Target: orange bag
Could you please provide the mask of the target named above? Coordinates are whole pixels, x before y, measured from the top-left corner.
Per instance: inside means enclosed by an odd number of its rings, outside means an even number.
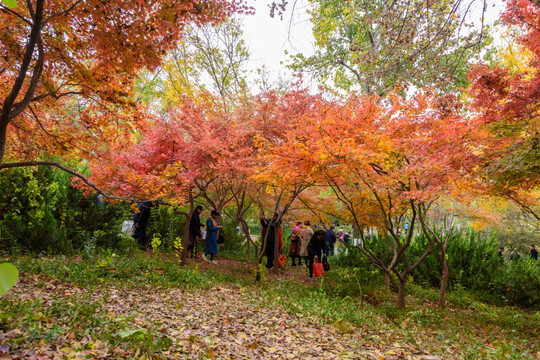
[[[325,276],[325,273],[323,265],[319,260],[317,256],[315,256],[315,261],[313,264],[313,274],[315,278]]]
[[[287,258],[283,255],[280,255],[278,259],[279,265],[279,267],[284,268],[285,264]]]

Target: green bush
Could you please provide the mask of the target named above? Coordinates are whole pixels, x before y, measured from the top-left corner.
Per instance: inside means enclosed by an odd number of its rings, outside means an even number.
[[[540,304],[540,265],[538,261],[532,260],[521,259],[515,262],[508,263],[500,267],[493,277],[491,286],[489,287],[491,293],[497,295],[507,303],[524,307],[538,307]]]
[[[469,289],[486,289],[489,287],[493,277],[502,263],[496,255],[498,246],[493,237],[484,240],[479,233],[472,231],[467,232],[457,232],[453,233],[449,240],[447,251],[447,259],[449,270],[449,278],[448,282],[450,287],[458,284]],[[442,268],[441,263],[441,250],[439,245],[435,245],[432,253],[419,266],[417,270],[413,275],[414,280],[420,284],[425,284],[435,287],[439,287],[440,283]],[[412,252],[418,254],[425,248],[427,241],[423,235],[414,238],[410,248]]]
[[[224,244],[219,244],[219,250],[222,255],[231,258],[239,260],[245,260],[247,252],[247,242],[246,238],[244,234],[238,231],[240,225],[235,221],[230,220],[225,218],[222,222],[222,230],[226,239]]]
[[[540,304],[540,269],[537,261],[530,261],[523,259],[513,262],[506,262],[497,256],[498,244],[494,237],[484,238],[480,234],[473,231],[457,232],[450,237],[447,253],[447,258],[449,269],[449,290],[460,293],[461,289],[471,290],[484,301],[530,307]],[[419,284],[438,288],[440,286],[441,272],[440,247],[436,245],[431,255],[421,264],[413,274],[414,281]],[[422,235],[414,239],[411,246],[411,251],[419,253],[420,244],[426,241]]]
[[[0,172],[0,223],[0,249],[16,251],[53,252],[69,253],[82,248],[89,241],[94,241],[97,246],[114,247],[122,221],[131,216],[128,204],[122,203],[112,205],[108,203],[98,206],[95,193],[86,195],[83,191],[72,187],[72,176],[55,168],[45,166],[34,168],[16,168]]]

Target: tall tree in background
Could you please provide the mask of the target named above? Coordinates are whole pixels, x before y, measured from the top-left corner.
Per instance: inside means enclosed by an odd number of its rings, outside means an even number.
[[[40,131],[51,136],[60,148],[68,149],[74,145],[73,137],[88,131],[94,139],[111,134],[100,134],[99,129],[113,125],[117,133],[125,123],[138,120],[133,114],[135,107],[130,90],[135,76],[142,68],[154,69],[158,66],[165,51],[175,47],[187,22],[199,25],[214,21],[219,21],[241,8],[241,4],[234,1],[217,0],[203,3],[192,1],[162,0],[148,1],[132,1],[118,0],[106,2],[98,1],[65,0],[55,1],[35,0],[31,1],[19,1],[19,7],[13,8],[0,4],[0,130],[0,168],[7,166],[3,162],[6,155],[15,161],[19,154],[12,153],[6,154],[7,140],[13,141],[31,138]],[[66,113],[58,108],[70,104],[71,110]]]
[[[382,96],[390,91],[399,90],[414,86],[418,88],[431,87],[447,89],[466,85],[469,59],[476,54],[485,42],[485,31],[484,14],[487,4],[485,0],[427,0],[400,0],[396,1],[376,0],[323,0],[310,2],[313,8],[311,12],[316,49],[315,55],[307,57],[301,54],[297,55],[292,68],[311,73],[322,83],[333,83],[338,88],[347,90],[358,89],[365,93],[374,93]]]
[[[521,47],[511,63],[504,58],[493,66],[482,64],[476,66],[470,74],[472,85],[469,91],[472,100],[471,109],[485,125],[485,129],[492,135],[490,143],[482,150],[486,166],[480,170],[484,185],[494,194],[505,196],[515,202],[531,217],[540,222],[539,197],[538,193],[540,182],[540,104],[539,100],[540,96],[540,6],[537,1],[523,0],[512,0],[507,2],[507,7],[502,17],[504,23],[513,27],[517,27],[519,36],[518,41]],[[515,66],[517,61],[522,66]]]
[[[220,101],[215,105],[231,109],[242,104],[249,95],[249,91],[246,81],[246,63],[249,58],[249,52],[243,38],[242,24],[240,20],[233,18],[218,24],[207,25],[199,27],[195,26],[188,26],[184,31],[185,35],[177,47],[171,50],[164,63],[158,70],[156,75],[159,80],[163,105],[165,107],[177,104],[186,96],[196,100],[198,92],[210,92],[218,96],[214,98]]]

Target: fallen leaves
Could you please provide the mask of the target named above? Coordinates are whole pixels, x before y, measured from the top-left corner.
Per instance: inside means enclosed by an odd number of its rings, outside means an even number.
[[[345,319],[339,319],[333,324],[337,329],[343,333],[347,334],[348,333],[352,333],[354,332],[354,328],[352,324],[350,323]]]

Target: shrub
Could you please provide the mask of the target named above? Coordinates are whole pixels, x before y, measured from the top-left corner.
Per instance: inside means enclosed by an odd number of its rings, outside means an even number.
[[[17,168],[4,171],[0,177],[0,242],[0,248],[45,252],[53,252],[70,253],[81,248],[93,238],[97,246],[114,246],[123,219],[130,216],[130,211],[126,203],[113,204],[107,202],[99,207],[96,198],[96,194],[87,195],[81,190],[74,188],[71,184],[72,176],[60,170],[44,166],[35,168]]]

